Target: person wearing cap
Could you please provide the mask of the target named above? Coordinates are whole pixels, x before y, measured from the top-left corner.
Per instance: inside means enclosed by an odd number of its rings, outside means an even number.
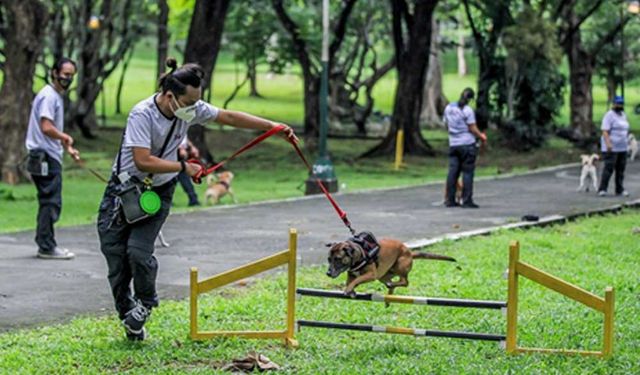
[[[43,259],[62,259],[66,260],[74,258],[74,254],[65,248],[59,247],[56,241],[54,231],[54,225],[59,219],[62,208],[62,174],[63,152],[67,151],[75,161],[79,160],[79,151],[73,147],[74,141],[70,135],[64,132],[64,101],[63,96],[68,90],[76,73],[76,64],[73,60],[66,58],[60,58],[54,64],[50,72],[51,82],[42,88],[33,100],[29,118],[28,128],[25,141],[25,145],[29,153],[27,161],[27,168],[36,187],[39,207],[38,211],[35,242],[38,246],[37,257]]]
[[[175,59],[167,59],[167,65],[171,70],[160,78],[158,92],[135,105],[129,114],[119,151],[113,163],[112,174],[100,204],[97,225],[101,251],[106,259],[109,281],[117,312],[129,340],[144,340],[146,336],[145,324],[153,308],[158,307],[159,301],[156,289],[158,262],[154,254],[154,242],[169,213],[176,184],[176,177],[181,171],[192,177],[203,168],[198,164],[178,159],[178,149],[187,135],[188,128],[193,125],[214,122],[240,128],[267,131],[281,124],[240,112],[219,109],[201,100],[204,72],[198,64],[186,64],[178,68]],[[285,126],[281,136],[292,142],[298,141],[290,127]],[[144,192],[132,200],[130,192],[135,192],[140,184],[144,185]]]
[[[462,92],[458,102],[453,102],[447,105],[444,112],[444,121],[447,125],[449,137],[449,168],[446,186],[446,197],[445,206],[450,207],[460,206],[455,200],[456,184],[461,173],[463,185],[462,192],[462,208],[476,208],[480,207],[473,201],[473,181],[478,148],[476,144],[478,138],[485,144],[487,140],[486,135],[477,128],[475,114],[469,103],[474,97],[474,90],[466,87]]]
[[[629,130],[629,123],[624,112],[624,98],[621,96],[614,96],[612,107],[604,116],[601,127],[602,132],[601,141],[601,150],[603,155],[604,167],[601,178],[598,195],[606,197],[610,178],[615,173],[615,195],[629,196],[629,194],[624,188],[624,173],[626,168],[627,152],[627,142]]]

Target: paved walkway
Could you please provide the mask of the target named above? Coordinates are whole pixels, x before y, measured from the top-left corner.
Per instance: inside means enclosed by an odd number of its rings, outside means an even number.
[[[217,207],[193,213],[171,215],[162,231],[172,246],[155,250],[160,264],[158,287],[161,298],[182,298],[188,295],[189,267],[198,265],[201,275],[208,276],[286,248],[289,227],[298,228],[301,265],[322,264],[326,256],[325,243],[346,238],[348,233],[323,196],[232,207]],[[439,206],[443,193],[442,184],[355,193],[337,194],[337,200],[347,212],[356,230],[370,230],[379,237],[394,237],[410,242],[454,232],[465,231],[504,224],[519,220],[525,214],[543,216],[572,213],[624,203],[624,199],[616,197],[599,198],[593,193],[577,193],[579,166],[498,179],[477,181],[475,196],[481,207],[478,211]],[[24,232],[0,236],[0,331],[14,328],[68,320],[81,314],[112,313],[113,309],[106,276],[106,264],[99,250],[95,225],[58,229],[57,238],[60,245],[71,249],[78,255],[74,261],[46,261],[35,259],[34,232]],[[626,188],[633,194],[628,200],[637,198],[640,193],[640,161],[627,166]]]

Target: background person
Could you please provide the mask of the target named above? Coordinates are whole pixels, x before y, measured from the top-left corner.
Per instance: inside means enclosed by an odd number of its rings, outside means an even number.
[[[448,208],[460,205],[455,201],[456,183],[461,173],[463,177],[462,204],[462,208],[479,208],[473,199],[473,181],[477,154],[476,137],[486,143],[486,135],[477,128],[474,111],[468,104],[474,97],[474,91],[470,88],[465,88],[462,92],[459,101],[448,104],[444,112],[444,120],[447,125],[449,137],[449,168],[446,186],[446,200],[445,204]]]
[[[76,73],[76,63],[68,58],[62,58],[55,62],[51,70],[51,82],[43,87],[33,100],[25,143],[29,153],[27,168],[37,189],[39,205],[35,240],[38,246],[37,257],[45,259],[72,259],[75,255],[66,249],[57,246],[54,233],[54,225],[60,217],[62,205],[62,166],[64,149],[68,152],[74,160],[79,161],[79,152],[73,147],[74,139],[64,131],[64,103],[63,96],[68,90]]]
[[[169,59],[166,64],[172,69],[159,80],[160,91],[135,105],[129,115],[120,150],[113,165],[113,174],[104,194],[99,210],[97,225],[101,249],[108,265],[108,277],[118,314],[124,326],[127,338],[131,340],[143,340],[146,335],[144,325],[151,312],[159,303],[156,287],[158,263],[154,255],[154,242],[169,213],[178,173],[184,171],[191,177],[200,171],[200,165],[177,160],[178,148],[186,137],[189,126],[214,121],[236,127],[266,131],[278,125],[270,121],[243,113],[218,109],[201,100],[203,71],[197,64],[186,64],[178,68],[175,60]],[[159,196],[161,203],[158,213],[134,223],[129,223],[123,212],[124,196],[117,194],[129,176],[138,180],[148,179],[149,188]],[[291,128],[286,127],[283,136],[297,142]],[[130,290],[132,280],[134,293]]]
[[[627,142],[629,130],[629,124],[624,109],[624,98],[621,96],[614,96],[612,107],[604,116],[601,127],[602,132],[601,141],[601,149],[603,156],[604,164],[598,196],[606,196],[610,178],[615,171],[615,194],[618,195],[628,196],[629,194],[624,188],[623,183],[627,157]]]
[[[181,171],[177,177],[182,188],[188,197],[188,206],[191,207],[200,205],[200,203],[191,178],[185,171]],[[179,147],[178,152],[178,160],[200,159],[199,151],[186,137],[183,142]]]

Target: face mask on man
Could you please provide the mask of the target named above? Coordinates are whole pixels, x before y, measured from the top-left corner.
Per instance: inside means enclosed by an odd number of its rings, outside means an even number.
[[[196,116],[196,108],[195,104],[190,106],[185,107],[181,107],[175,98],[176,97],[172,97],[173,102],[177,109],[173,109],[174,115],[178,118],[186,122],[191,122]]]
[[[56,79],[59,83],[62,88],[66,90],[70,87],[73,81],[73,79],[72,77],[68,78],[66,77],[56,76]]]

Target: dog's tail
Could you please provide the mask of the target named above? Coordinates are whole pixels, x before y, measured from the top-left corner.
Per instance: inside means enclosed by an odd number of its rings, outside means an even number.
[[[418,252],[414,251],[411,256],[415,259],[423,259],[440,260],[447,261],[456,262],[458,261],[454,258],[447,256],[443,255],[424,252]]]

